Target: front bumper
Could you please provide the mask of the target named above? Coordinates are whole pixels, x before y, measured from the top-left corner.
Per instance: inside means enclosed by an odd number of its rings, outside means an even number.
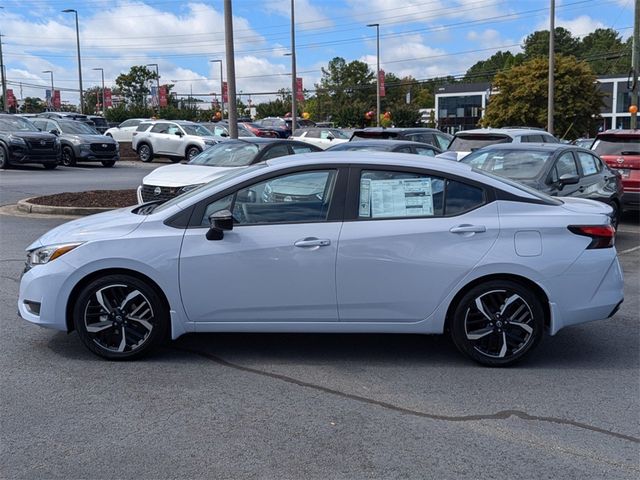
[[[74,150],[75,156],[77,161],[86,162],[118,161],[120,160],[119,151],[97,151],[90,149],[81,148],[74,146]]]
[[[30,163],[49,164],[58,164],[61,160],[61,149],[59,148],[50,150],[34,151],[27,146],[17,145],[9,145],[9,155],[10,163],[15,164],[26,164]]]

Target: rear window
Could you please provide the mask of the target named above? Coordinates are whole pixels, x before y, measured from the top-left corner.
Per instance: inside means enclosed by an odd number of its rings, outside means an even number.
[[[351,141],[355,141],[369,139],[395,139],[399,136],[397,132],[381,131],[355,131],[351,137]]]
[[[637,137],[614,135],[598,137],[591,148],[599,155],[640,155],[640,137]]]
[[[475,151],[476,150],[486,146],[501,143],[511,143],[512,141],[511,137],[505,135],[485,134],[465,134],[455,136],[448,148],[448,150],[463,152]]]
[[[460,163],[466,163],[477,169],[491,172],[497,175],[514,179],[530,179],[538,177],[552,154],[548,152],[532,150],[512,150],[494,149],[487,151],[479,151],[471,154],[462,159]]]
[[[99,117],[95,117],[91,119],[96,126],[108,126],[106,119]]]

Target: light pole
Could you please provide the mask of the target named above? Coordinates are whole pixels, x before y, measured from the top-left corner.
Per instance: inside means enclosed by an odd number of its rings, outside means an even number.
[[[91,70],[97,71],[101,71],[102,91],[102,102],[101,100],[102,110],[102,111],[104,115],[105,105],[105,94],[104,89],[105,91],[104,80],[104,69],[102,68],[94,68]]]
[[[54,88],[53,71],[49,70],[45,71],[42,71],[42,73],[49,73],[51,78],[51,84],[50,103],[50,108],[53,112],[54,108]]]
[[[550,19],[549,42],[548,80],[548,107],[547,130],[550,134],[554,135],[554,97],[555,81],[554,77],[555,63],[555,0],[550,0]]]
[[[226,67],[227,71],[229,111],[229,135],[233,140],[238,138],[237,118],[236,95],[235,57],[234,43],[233,38],[233,23],[232,4],[231,0],[223,0],[224,14],[225,36]]]
[[[152,63],[154,64],[148,64],[145,66],[155,67],[156,71],[156,85],[157,89],[156,94],[157,102],[158,114],[160,111],[160,88],[159,77],[160,79],[159,72],[159,67],[157,63]]]
[[[291,134],[293,135],[297,127],[297,83],[296,62],[295,39],[295,0],[291,0],[291,40],[292,84],[292,95]]]
[[[78,12],[74,9],[66,9],[61,12],[66,13],[74,13],[75,15],[77,46],[78,72],[79,79],[80,101],[80,113],[84,113],[83,89],[82,82],[81,54],[80,51],[79,29],[78,18]]]
[[[221,120],[224,119],[224,111],[223,90],[223,65],[222,60],[217,59],[219,60],[210,60],[211,63],[219,63],[220,65],[220,69],[221,95],[220,100],[221,98]]]
[[[373,24],[367,24],[367,27],[376,27],[376,43],[377,47],[376,49],[377,53],[376,58],[377,56],[376,79],[376,126],[380,127],[380,109],[381,111],[380,102],[380,60],[379,37],[379,26],[378,22]]]
[[[0,33],[0,81],[2,82],[3,108],[4,111],[9,111],[7,105],[6,81],[5,74],[5,67],[3,59],[2,48],[2,36]],[[0,9],[4,9],[4,7],[0,6]]]

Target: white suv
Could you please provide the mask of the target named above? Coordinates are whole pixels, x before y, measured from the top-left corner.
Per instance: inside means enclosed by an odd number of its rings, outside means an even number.
[[[222,140],[221,136],[217,138],[211,131],[199,124],[187,121],[174,121],[158,120],[140,124],[132,140],[132,147],[138,154],[140,160],[144,162],[150,162],[156,157],[166,157],[175,162],[191,159],[206,149]]]
[[[131,142],[133,133],[137,128],[139,124],[143,122],[149,120],[142,118],[132,118],[124,121],[117,126],[107,129],[104,134],[113,138],[118,142]]]

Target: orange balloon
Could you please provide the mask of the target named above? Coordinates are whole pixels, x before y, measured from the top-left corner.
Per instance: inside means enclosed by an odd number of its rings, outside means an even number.
[[[638,111],[638,107],[635,105],[631,105],[629,108],[629,112],[632,114],[636,114]]]

